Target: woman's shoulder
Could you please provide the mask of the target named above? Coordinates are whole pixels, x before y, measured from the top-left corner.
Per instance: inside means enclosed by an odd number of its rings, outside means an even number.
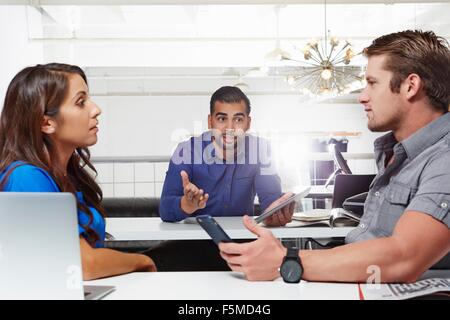
[[[53,179],[47,171],[37,166],[27,163],[18,161],[11,164],[7,169],[5,173],[9,170],[12,170],[8,177],[8,181],[6,184],[6,191],[36,191],[49,192],[60,191]]]
[[[11,176],[13,175],[16,177],[26,176],[29,177],[30,175],[34,177],[38,177],[42,176],[46,177],[50,177],[50,176],[47,171],[35,165],[27,163],[21,161],[17,161],[12,163],[12,164],[8,166],[7,171],[12,169]]]

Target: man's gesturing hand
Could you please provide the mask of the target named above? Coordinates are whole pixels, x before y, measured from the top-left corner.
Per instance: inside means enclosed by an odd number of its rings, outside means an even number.
[[[209,195],[204,193],[204,190],[198,188],[197,186],[190,182],[188,174],[184,170],[180,172],[183,186],[183,191],[184,195],[181,199],[181,209],[187,214],[191,214],[200,209],[205,208]]]

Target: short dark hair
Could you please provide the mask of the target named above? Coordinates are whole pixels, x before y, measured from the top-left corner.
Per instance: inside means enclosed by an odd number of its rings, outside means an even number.
[[[408,30],[400,32],[394,33],[382,36],[374,40],[370,46],[364,49],[363,54],[368,57],[386,54],[387,59],[383,68],[394,73],[390,83],[391,91],[398,93],[402,82],[412,73],[418,74],[422,80],[423,84],[424,92],[433,107],[445,113],[449,110],[450,99],[450,55],[449,44],[444,38],[436,36],[431,30],[426,32],[419,30]]]
[[[242,101],[244,101],[246,105],[246,112],[247,116],[249,115],[251,110],[250,101],[246,95],[238,87],[232,86],[223,86],[214,92],[211,97],[210,104],[210,114],[212,115],[214,111],[214,107],[216,100],[225,103],[239,103]]]

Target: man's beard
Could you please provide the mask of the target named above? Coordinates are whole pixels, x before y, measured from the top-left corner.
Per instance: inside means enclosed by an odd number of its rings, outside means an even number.
[[[397,129],[401,120],[401,115],[399,114],[395,114],[391,116],[391,118],[382,123],[378,123],[374,121],[374,118],[368,120],[367,126],[370,131],[373,132],[383,132],[392,131]]]
[[[224,160],[232,160],[244,151],[245,145],[245,132],[238,134],[232,133],[228,133],[224,136],[222,133],[218,134],[213,134],[212,137],[213,142],[215,143],[218,149],[222,151],[222,155],[227,159]]]

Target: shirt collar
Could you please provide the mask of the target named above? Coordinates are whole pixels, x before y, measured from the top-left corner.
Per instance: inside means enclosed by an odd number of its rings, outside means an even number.
[[[413,159],[422,152],[429,147],[435,144],[450,132],[450,113],[446,113],[428,124],[417,131],[409,137],[401,142],[406,152],[409,159]]]
[[[395,139],[394,134],[390,132],[376,139],[374,143],[374,148],[376,153],[383,152],[394,149],[399,151],[403,148],[409,160],[413,159],[427,148],[433,145],[445,136],[450,132],[450,113],[446,113],[428,124],[417,131],[409,137],[401,142],[399,142]]]
[[[390,132],[378,138],[374,141],[374,147],[376,152],[380,152],[390,150],[394,147],[394,145],[398,143],[398,142],[395,138],[393,133],[391,132]]]

